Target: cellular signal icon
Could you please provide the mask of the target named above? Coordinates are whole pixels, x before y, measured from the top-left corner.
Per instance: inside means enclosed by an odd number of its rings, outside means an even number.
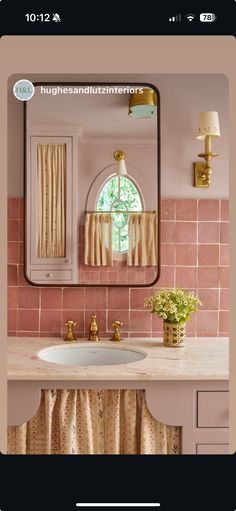
[[[178,14],[174,16],[169,18],[169,22],[181,22],[181,13]]]

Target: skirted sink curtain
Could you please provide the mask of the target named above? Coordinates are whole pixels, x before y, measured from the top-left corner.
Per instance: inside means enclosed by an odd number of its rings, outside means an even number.
[[[34,417],[24,425],[8,427],[8,454],[157,454],[179,454],[180,432],[179,427],[165,425],[154,419],[147,408],[144,390],[66,390],[43,390],[39,409]]]
[[[153,266],[157,265],[157,217],[156,212],[148,212],[139,212],[129,213],[128,227],[129,247],[127,257],[127,266]],[[85,241],[84,264],[94,266],[103,266],[107,265],[111,266],[113,264],[112,255],[112,215],[116,213],[91,212],[86,214],[85,231]]]

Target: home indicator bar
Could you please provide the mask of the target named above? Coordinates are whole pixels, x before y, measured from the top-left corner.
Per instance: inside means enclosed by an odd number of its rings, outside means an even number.
[[[143,508],[148,507],[153,508],[160,507],[160,503],[76,503],[76,506],[79,507],[115,507],[119,508],[124,507],[136,507]]]

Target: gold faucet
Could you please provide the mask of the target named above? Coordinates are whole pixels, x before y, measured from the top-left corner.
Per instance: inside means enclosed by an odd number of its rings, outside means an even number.
[[[76,339],[74,332],[74,328],[77,324],[78,323],[71,320],[67,320],[69,321],[65,322],[65,326],[67,326],[67,332],[65,337],[64,338],[65,341],[75,341]]]
[[[96,319],[96,315],[94,313],[91,317],[91,321],[89,333],[89,337],[88,339],[92,341],[98,341],[100,339],[98,333],[98,328]]]
[[[112,326],[115,329],[112,337],[111,340],[116,341],[121,341],[122,339],[120,331],[120,329],[123,325],[123,322],[121,321],[115,320],[117,321],[113,321]]]

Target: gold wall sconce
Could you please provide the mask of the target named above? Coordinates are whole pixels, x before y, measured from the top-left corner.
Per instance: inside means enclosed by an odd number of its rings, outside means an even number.
[[[141,92],[137,92],[130,94],[129,103],[129,116],[136,119],[149,118],[155,118],[157,114],[157,95],[154,89],[143,88]]]
[[[197,155],[205,159],[205,163],[201,162],[194,162],[194,186],[201,188],[208,188],[211,182],[212,166],[211,162],[212,158],[218,156],[218,153],[214,153],[211,146],[212,142],[212,138],[216,138],[220,137],[220,131],[219,124],[218,113],[214,111],[209,111],[205,112],[201,112],[199,116],[197,139],[205,141],[205,152]]]
[[[114,153],[114,158],[117,162],[117,169],[116,174],[120,176],[125,175],[127,175],[127,171],[125,161],[125,153],[121,150],[116,150]]]

